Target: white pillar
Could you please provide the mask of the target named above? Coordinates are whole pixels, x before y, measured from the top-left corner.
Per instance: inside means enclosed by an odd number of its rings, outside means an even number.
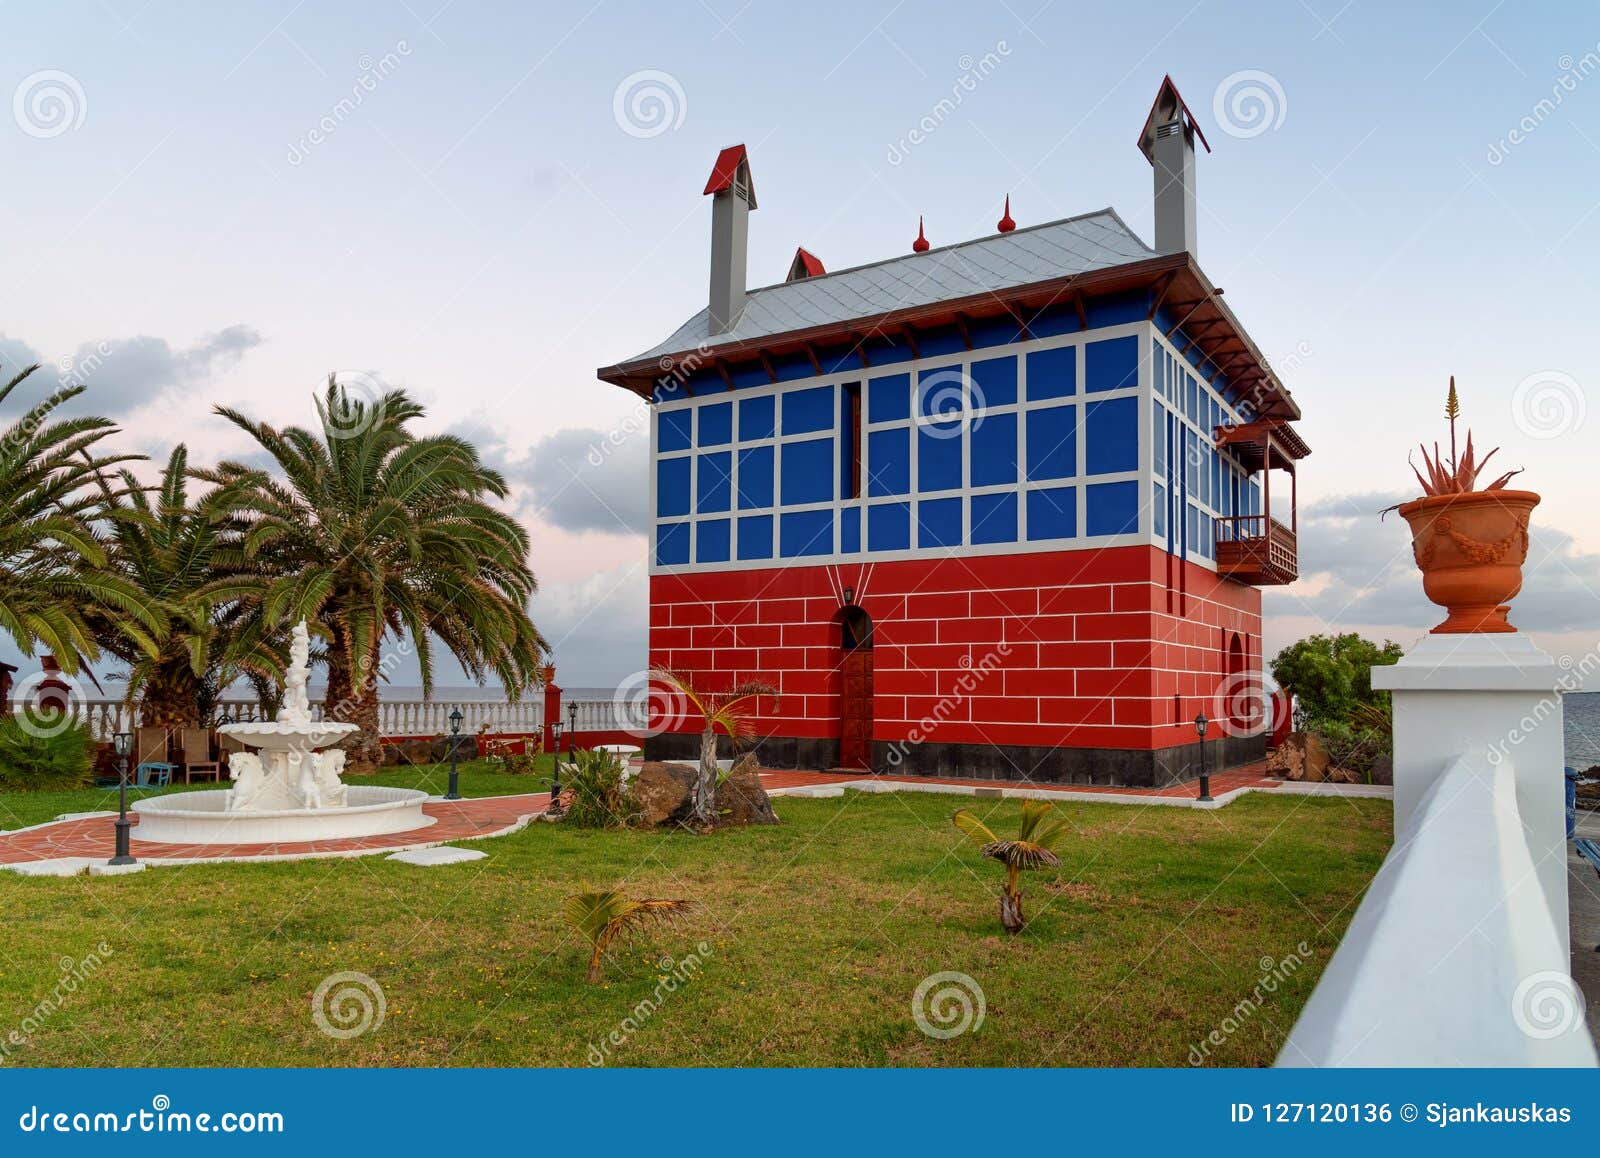
[[[1426,791],[1459,754],[1485,754],[1493,764],[1507,763],[1514,769],[1517,805],[1551,917],[1568,953],[1570,949],[1565,822],[1564,743],[1562,695],[1569,681],[1553,659],[1520,633],[1428,635],[1395,665],[1373,668],[1372,687],[1392,692],[1394,713],[1394,798],[1396,834],[1404,833]],[[1482,850],[1463,848],[1461,857],[1482,856]]]

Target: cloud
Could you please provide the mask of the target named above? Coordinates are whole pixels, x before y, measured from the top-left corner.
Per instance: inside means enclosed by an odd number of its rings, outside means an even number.
[[[164,338],[144,335],[82,343],[71,355],[49,360],[24,341],[0,335],[0,361],[9,375],[29,363],[42,363],[39,378],[52,385],[84,384],[89,388],[73,408],[118,416],[135,410],[169,390],[201,385],[233,368],[246,354],[264,342],[259,332],[249,325],[237,324],[206,336],[187,348],[176,348]]]
[[[566,429],[535,441],[525,455],[512,460],[504,443],[481,447],[486,460],[503,471],[521,493],[518,497],[525,512],[563,530],[621,535],[645,535],[649,526],[648,437],[643,429],[608,432],[595,429]],[[474,442],[483,439],[482,426],[458,427],[456,432]]]
[[[1298,517],[1302,581],[1289,589],[1268,591],[1264,602],[1267,615],[1313,616],[1331,627],[1350,628],[1366,625],[1400,626],[1425,631],[1442,619],[1442,612],[1425,598],[1410,548],[1410,532],[1404,520],[1393,514],[1380,521],[1378,511],[1414,495],[1363,493],[1331,497],[1302,507]],[[1511,620],[1522,631],[1567,632],[1593,628],[1600,620],[1600,555],[1582,552],[1568,532],[1534,522],[1530,529],[1531,543],[1522,592],[1514,599]]]

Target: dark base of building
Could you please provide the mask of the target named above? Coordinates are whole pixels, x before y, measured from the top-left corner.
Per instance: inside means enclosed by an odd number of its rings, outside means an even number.
[[[980,745],[927,742],[915,745],[878,741],[873,744],[873,772],[884,774],[1074,785],[1161,788],[1195,779],[1201,772],[1201,746],[1196,743],[1155,750]],[[764,768],[830,770],[838,766],[838,740],[771,736],[755,742],[754,748]],[[1221,737],[1205,742],[1205,770],[1213,774],[1262,760],[1266,751],[1265,735],[1250,737]],[[699,758],[700,736],[686,733],[670,733],[648,738],[644,744],[646,759],[694,762]],[[733,754],[730,741],[719,736],[719,755],[725,758]]]

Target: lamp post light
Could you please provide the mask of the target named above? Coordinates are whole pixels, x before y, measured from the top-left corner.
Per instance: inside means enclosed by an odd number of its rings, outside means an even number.
[[[117,757],[119,777],[119,815],[115,823],[115,854],[108,863],[112,865],[130,865],[136,863],[130,851],[130,834],[131,824],[127,814],[128,758],[133,746],[133,734],[128,732],[117,732],[113,738],[113,749]]]
[[[560,773],[560,760],[563,725],[558,714],[551,725],[554,752],[553,775],[550,804],[545,815],[558,819],[562,814],[560,803],[561,792]]]
[[[449,715],[451,739],[450,750],[450,767],[448,791],[445,800],[461,800],[458,788],[458,752],[460,725],[464,717],[458,706]]]
[[[569,701],[568,708],[567,748],[569,760],[575,766],[574,751],[575,747],[577,706],[576,701]]]
[[[1203,711],[1196,717],[1194,723],[1200,746],[1200,793],[1198,798],[1199,802],[1212,802],[1209,786],[1209,777],[1206,760],[1205,736],[1210,722]]]

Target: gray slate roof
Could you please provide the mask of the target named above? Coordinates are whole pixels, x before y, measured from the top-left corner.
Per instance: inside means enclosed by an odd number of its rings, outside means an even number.
[[[704,343],[708,348],[881,315],[899,309],[923,306],[1126,264],[1156,256],[1110,208],[1088,214],[844,270],[752,290],[735,328],[713,337],[708,334],[708,311],[703,309],[661,343],[629,359],[629,363],[690,350]]]

